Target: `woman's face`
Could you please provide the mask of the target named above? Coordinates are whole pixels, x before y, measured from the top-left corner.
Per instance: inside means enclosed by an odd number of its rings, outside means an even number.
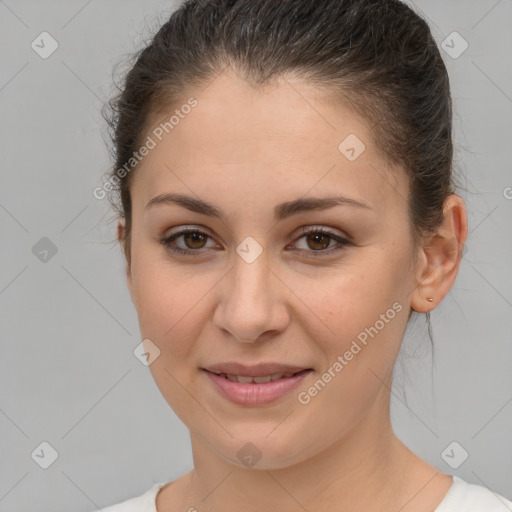
[[[149,368],[165,399],[190,430],[195,439],[225,461],[250,466],[249,454],[259,459],[257,468],[280,468],[302,461],[357,432],[376,437],[387,419],[391,373],[406,326],[415,282],[414,256],[407,211],[408,181],[401,169],[392,170],[377,150],[367,124],[347,109],[330,103],[312,87],[291,79],[257,92],[234,74],[221,74],[203,91],[195,91],[196,107],[179,109],[173,128],[161,140],[149,133],[156,144],[138,166],[132,186],[132,240],[128,282],[147,351],[161,351]],[[226,363],[238,363],[248,366],[271,363],[309,370],[296,377],[284,377],[273,383],[235,383],[205,371]],[[165,194],[178,194],[213,205],[219,217],[168,201],[150,201]],[[341,197],[350,199],[324,208],[306,209],[308,200]],[[178,236],[166,246],[162,240],[187,228],[192,228],[201,233]],[[173,248],[188,250],[188,254],[173,252]],[[260,367],[261,373],[281,373]],[[153,127],[163,119],[155,117]],[[331,235],[316,233],[320,228]]]

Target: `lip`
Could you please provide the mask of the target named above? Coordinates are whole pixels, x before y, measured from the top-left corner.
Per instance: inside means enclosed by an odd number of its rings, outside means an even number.
[[[224,373],[232,375],[259,377],[269,375],[276,373],[296,373],[310,368],[303,366],[293,366],[271,362],[261,363],[255,365],[249,366],[234,362],[226,362],[209,366],[208,368],[203,368],[207,371],[214,373]]]
[[[225,398],[238,405],[251,407],[269,404],[285,396],[298,386],[300,382],[310,374],[314,370],[298,368],[299,373],[290,377],[285,377],[273,381],[262,383],[240,383],[229,380],[206,369],[201,370],[210,380],[213,384],[215,389]],[[292,373],[292,371],[285,372],[282,368],[290,370],[294,368],[280,365],[278,369],[271,373]],[[260,376],[269,374],[268,370],[264,370],[268,373],[261,373],[258,375],[245,374],[246,376]],[[244,375],[244,374],[235,372],[234,375]],[[232,370],[228,372],[221,372],[232,374]],[[260,366],[257,371],[262,371]],[[246,371],[249,371],[246,366]]]

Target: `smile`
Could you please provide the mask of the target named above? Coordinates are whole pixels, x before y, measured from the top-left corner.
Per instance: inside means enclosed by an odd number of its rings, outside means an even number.
[[[216,373],[206,370],[202,370],[212,384],[214,389],[224,398],[238,405],[255,407],[272,403],[287,395],[298,386],[300,382],[310,374],[313,370],[309,369],[305,369],[297,372],[278,373],[256,376],[238,375],[222,373]]]
[[[297,373],[275,373],[270,375],[254,377],[249,376],[235,375],[223,373],[215,374],[234,382],[245,383],[264,383],[278,380],[283,378],[287,378],[291,377]]]

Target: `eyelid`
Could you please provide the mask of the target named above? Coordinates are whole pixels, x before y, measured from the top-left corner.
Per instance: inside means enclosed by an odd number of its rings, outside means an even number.
[[[317,232],[321,232],[329,235],[336,236],[342,238],[348,242],[350,242],[351,238],[348,234],[340,231],[333,228],[327,227],[323,225],[309,225],[300,227],[300,235],[308,234],[312,232],[316,233]]]
[[[197,232],[203,234],[207,236],[211,239],[215,240],[216,238],[208,228],[200,224],[194,224],[190,225],[182,225],[177,227],[175,231],[166,231],[164,235],[160,238],[163,240],[168,239],[174,236],[184,235],[191,232]]]
[[[328,228],[322,225],[309,225],[300,227],[300,236],[294,238],[295,243],[305,236],[311,233],[318,234],[324,234],[337,244],[333,247],[317,251],[309,249],[296,249],[302,253],[306,253],[307,257],[311,257],[315,258],[319,257],[326,256],[346,250],[347,246],[354,245],[350,236],[343,234],[337,234],[332,228]],[[211,240],[215,240],[207,228],[201,225],[186,225],[181,227],[176,232],[168,234],[158,240],[165,248],[173,253],[188,256],[201,256],[207,251],[213,248],[185,249],[176,246],[174,240],[189,233],[198,233],[205,236]]]
[[[208,229],[200,225],[186,225],[180,227],[177,231],[166,234],[157,240],[164,246],[164,247],[174,252],[178,253],[187,254],[185,253],[199,255],[210,248],[192,249],[172,248],[171,246],[175,240],[190,233],[198,233],[204,236],[210,240],[215,241],[215,237],[213,237]]]
[[[310,225],[308,226],[303,226],[300,230],[300,236],[295,238],[293,244],[295,244],[304,237],[310,234],[321,234],[326,235],[335,243],[334,247],[327,249],[315,251],[311,249],[296,249],[302,253],[305,253],[305,257],[320,258],[323,256],[328,257],[335,253],[341,252],[347,249],[348,246],[353,246],[354,244],[351,240],[350,236],[343,234],[338,234],[334,229],[319,225]]]

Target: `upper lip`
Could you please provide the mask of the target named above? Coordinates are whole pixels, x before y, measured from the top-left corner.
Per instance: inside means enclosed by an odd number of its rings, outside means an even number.
[[[294,366],[270,362],[249,366],[234,362],[227,362],[213,365],[203,368],[208,371],[221,374],[222,373],[231,375],[244,376],[258,377],[270,375],[278,373],[295,373],[311,368],[300,366]]]

